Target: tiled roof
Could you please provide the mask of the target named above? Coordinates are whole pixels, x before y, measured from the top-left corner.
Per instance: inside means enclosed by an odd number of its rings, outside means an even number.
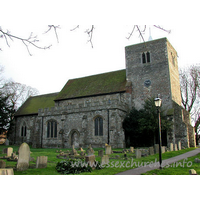
[[[126,70],[121,70],[117,71],[101,74],[91,76],[87,77],[70,80],[68,81],[56,98],[55,101],[70,99],[79,98],[83,97],[94,96],[113,93],[121,92],[125,92],[126,90]]]
[[[38,110],[43,108],[54,107],[55,102],[54,101],[54,100],[58,94],[59,93],[51,93],[53,94],[48,94],[44,95],[36,96],[28,98],[24,104],[19,108],[15,115],[15,116],[19,116],[30,115],[38,114]]]

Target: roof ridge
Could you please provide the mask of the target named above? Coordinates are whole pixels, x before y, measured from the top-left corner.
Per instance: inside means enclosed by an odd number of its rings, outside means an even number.
[[[91,75],[85,76],[78,78],[69,79],[68,81],[70,81],[80,79],[92,77],[96,76],[103,75],[116,72],[123,71],[127,69],[120,69],[122,70],[117,70],[113,71],[105,72],[98,74]]]

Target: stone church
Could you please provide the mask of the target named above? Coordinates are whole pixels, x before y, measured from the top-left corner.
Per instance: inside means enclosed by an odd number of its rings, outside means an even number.
[[[167,145],[181,141],[182,147],[191,147],[195,146],[195,139],[194,130],[191,125],[189,113],[184,110],[181,106],[181,96],[177,58],[177,52],[172,46],[166,38],[160,39],[125,47],[126,69],[80,78],[69,80],[60,92],[56,93],[31,97],[21,106],[15,115],[15,127],[11,136],[13,144],[20,144],[26,142],[36,148],[71,148],[73,144],[76,147],[85,147],[91,144],[94,147],[104,147],[105,143],[109,143],[114,148],[125,148],[125,134],[122,127],[122,123],[128,111],[134,106],[138,109],[142,108],[145,99],[149,97],[157,97],[158,93],[163,101],[162,105],[166,111],[166,115],[173,121],[173,125],[172,129],[166,136]]]

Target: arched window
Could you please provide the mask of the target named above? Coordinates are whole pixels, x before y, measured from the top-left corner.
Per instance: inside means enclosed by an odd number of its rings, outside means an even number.
[[[103,136],[103,118],[102,117],[99,117],[95,118],[95,136]]]
[[[151,53],[147,52],[147,63],[150,63],[151,59],[150,61],[150,54]]]
[[[22,126],[21,129],[21,137],[26,137],[26,126]]]
[[[144,52],[142,55],[142,60],[143,64],[146,63],[146,56]]]
[[[145,52],[147,53],[143,53],[142,56],[142,62],[143,64],[148,63],[152,62],[151,61],[150,52]]]
[[[25,122],[24,122],[22,126],[21,127],[21,137],[26,137],[27,133],[27,130]]]
[[[49,121],[48,120],[47,127],[47,138],[57,138],[57,122],[53,120]]]

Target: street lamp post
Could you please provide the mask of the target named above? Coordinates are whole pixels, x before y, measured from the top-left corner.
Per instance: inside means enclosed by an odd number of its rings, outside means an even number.
[[[161,167],[162,163],[162,159],[161,144],[162,146],[161,139],[161,123],[160,110],[162,102],[162,99],[158,98],[155,98],[154,102],[155,100],[155,105],[157,109],[158,116],[159,130],[158,137],[159,135],[158,139],[159,137],[159,155],[160,169],[162,169],[162,165]]]

